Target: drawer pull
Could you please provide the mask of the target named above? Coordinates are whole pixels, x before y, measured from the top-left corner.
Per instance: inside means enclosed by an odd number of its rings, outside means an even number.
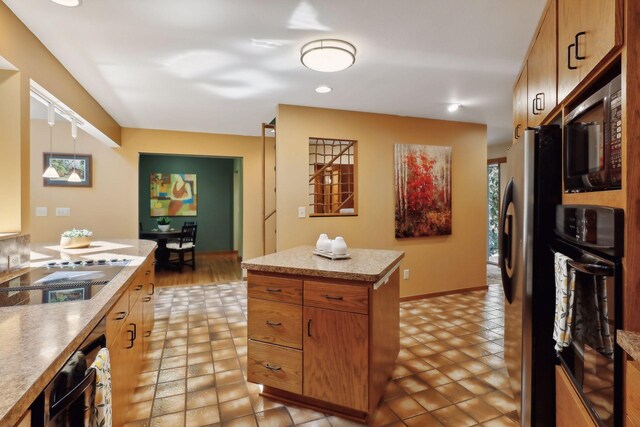
[[[144,336],[146,337],[150,337],[152,332],[153,331],[146,331]]]
[[[122,320],[126,317],[127,313],[127,312],[122,311],[124,312],[118,312],[116,318],[115,316],[114,320]]]
[[[149,302],[151,301],[151,297],[145,297],[144,300],[144,302]]]
[[[329,300],[343,300],[343,298],[342,296],[338,296],[324,295],[325,298]]]
[[[146,276],[149,276],[150,274],[150,270],[147,270],[145,273]]]
[[[155,293],[155,284],[152,282],[149,283],[151,287],[151,291],[149,295],[154,295]]]
[[[582,36],[586,36],[586,32],[583,31],[579,32],[575,35],[575,43],[574,41],[575,47],[575,59],[578,60],[582,60],[586,59],[586,56],[580,55],[579,52],[579,37]]]
[[[134,290],[137,291],[141,290],[143,287],[143,285],[139,285],[135,287]]]
[[[271,288],[267,288],[267,291],[270,292],[282,292],[282,290],[281,289]]]
[[[265,368],[266,368],[273,371],[280,371],[283,369],[279,366],[275,365],[271,365],[268,363],[265,364]]]
[[[311,323],[312,319],[309,319],[307,325],[307,333],[310,338],[311,336],[311,330],[310,332],[311,327]]]
[[[267,319],[266,323],[267,325],[272,326],[280,326],[283,324],[280,322],[276,322],[268,321]]]

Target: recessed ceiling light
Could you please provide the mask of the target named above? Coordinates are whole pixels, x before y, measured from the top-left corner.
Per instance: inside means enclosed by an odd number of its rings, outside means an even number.
[[[68,7],[76,7],[80,5],[81,1],[82,0],[50,0],[57,4]]]
[[[324,94],[332,91],[332,88],[324,85],[318,87],[314,90],[318,93]]]
[[[341,71],[353,65],[355,61],[356,48],[351,44],[345,41],[333,39],[322,39],[313,41],[306,44],[301,48],[301,61],[303,65],[313,70],[324,72],[334,72]]]
[[[461,106],[461,104],[457,103],[453,103],[455,104],[450,104],[447,108],[449,112],[456,112]]]

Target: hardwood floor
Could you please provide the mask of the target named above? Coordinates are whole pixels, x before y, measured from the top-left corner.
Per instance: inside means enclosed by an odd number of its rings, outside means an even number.
[[[184,266],[182,274],[178,271],[164,270],[156,272],[156,285],[160,287],[186,285],[197,285],[219,283],[225,283],[242,280],[241,262],[238,258],[236,252],[227,252],[223,253],[196,253],[196,270],[194,271],[188,266]]]

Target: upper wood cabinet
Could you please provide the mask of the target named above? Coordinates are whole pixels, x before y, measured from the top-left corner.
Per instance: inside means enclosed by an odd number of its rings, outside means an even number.
[[[527,68],[525,67],[517,81],[514,88],[513,99],[513,108],[514,112],[513,119],[513,144],[524,135],[524,131],[528,125],[527,116],[528,112],[527,107]]]
[[[620,0],[558,0],[558,49],[557,53],[558,69],[558,99],[563,100],[613,48],[621,44],[622,40],[621,4]]]
[[[557,43],[556,34],[556,1],[552,0],[547,7],[537,36],[527,60],[527,76],[528,96],[527,100],[528,120],[528,126],[538,126],[552,109],[557,105],[556,78],[557,61],[556,48]]]

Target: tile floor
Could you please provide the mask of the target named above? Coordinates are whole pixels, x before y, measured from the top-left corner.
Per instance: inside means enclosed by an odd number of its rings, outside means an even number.
[[[259,387],[245,380],[247,343],[246,313],[247,309],[246,286],[242,281],[227,284],[169,288],[161,289],[157,299],[155,328],[131,409],[132,426],[288,426],[293,425],[321,427],[358,425],[341,418],[276,402],[259,396]],[[488,290],[401,303],[401,348],[397,363],[382,403],[370,419],[370,424],[377,426],[515,426],[515,406],[510,393],[503,357],[503,310],[502,291],[498,285],[491,285]]]

